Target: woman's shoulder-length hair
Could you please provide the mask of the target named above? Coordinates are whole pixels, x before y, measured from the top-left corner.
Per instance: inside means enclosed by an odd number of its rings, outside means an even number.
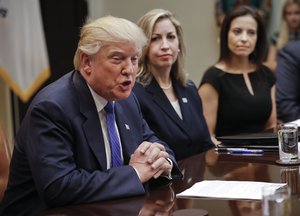
[[[258,10],[250,6],[242,5],[243,6],[239,6],[226,16],[222,24],[220,34],[220,52],[219,61],[224,61],[226,62],[230,60],[230,51],[228,45],[228,33],[230,29],[232,21],[236,18],[238,17],[245,16],[249,15],[249,16],[253,17],[257,24],[257,39],[254,51],[250,54],[249,59],[250,61],[256,65],[261,65],[265,57],[266,52],[267,48],[267,44],[266,29],[265,24],[263,19],[259,13]]]

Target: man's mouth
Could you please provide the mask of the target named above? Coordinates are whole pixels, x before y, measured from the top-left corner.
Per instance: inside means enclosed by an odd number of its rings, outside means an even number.
[[[120,84],[123,86],[129,86],[131,83],[131,81],[127,80],[129,81],[125,81]]]

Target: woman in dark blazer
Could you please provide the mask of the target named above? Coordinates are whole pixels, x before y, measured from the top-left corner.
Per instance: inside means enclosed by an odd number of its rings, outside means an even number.
[[[183,40],[183,33],[180,23],[176,20],[171,12],[161,9],[155,9],[150,11],[140,18],[138,24],[144,31],[149,40],[148,44],[144,50],[143,55],[139,63],[140,69],[137,75],[137,82],[134,88],[134,91],[140,103],[142,112],[146,121],[159,138],[165,141],[175,153],[176,160],[179,160],[209,149],[213,147],[205,120],[202,111],[202,103],[197,91],[195,84],[191,81],[186,79],[186,75],[184,71],[185,46]]]

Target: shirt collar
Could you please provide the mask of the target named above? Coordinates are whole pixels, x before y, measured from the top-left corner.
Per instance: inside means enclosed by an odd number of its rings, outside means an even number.
[[[97,110],[98,113],[105,107],[108,101],[104,98],[99,95],[88,85],[89,88],[95,103]]]

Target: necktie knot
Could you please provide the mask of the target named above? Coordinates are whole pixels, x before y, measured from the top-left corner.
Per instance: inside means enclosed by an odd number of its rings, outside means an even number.
[[[106,112],[107,113],[114,113],[114,103],[110,101],[109,100],[107,104],[104,108],[104,109]]]

